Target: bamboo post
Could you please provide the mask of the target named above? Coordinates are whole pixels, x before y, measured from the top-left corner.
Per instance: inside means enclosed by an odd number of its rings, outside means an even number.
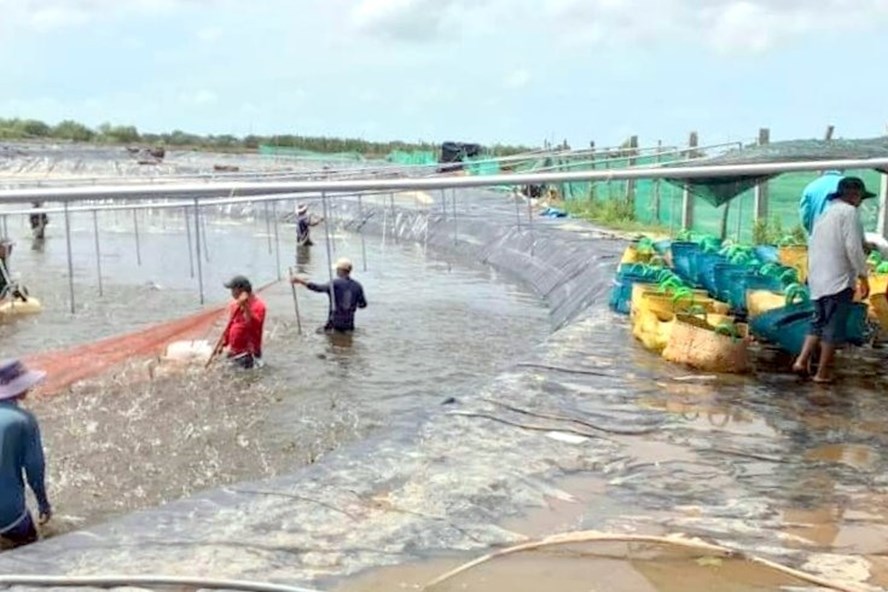
[[[758,184],[754,190],[754,202],[753,211],[754,221],[759,221],[766,220],[768,216],[768,185],[766,181]],[[758,138],[758,146],[768,145],[770,133],[768,128],[760,128]]]
[[[681,225],[682,229],[688,230],[692,228],[694,223],[693,216],[693,197],[688,188],[684,187],[682,195],[681,218]],[[686,158],[691,159],[697,157],[698,136],[697,132],[691,132],[689,136],[688,145],[688,149],[686,152]]]

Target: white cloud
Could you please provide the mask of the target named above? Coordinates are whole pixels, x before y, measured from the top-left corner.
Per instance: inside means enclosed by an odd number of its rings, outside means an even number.
[[[469,5],[467,0],[358,0],[351,11],[350,22],[356,30],[386,38],[407,41],[426,41],[434,39],[446,32],[455,32],[454,26],[458,24],[459,17],[464,13],[464,8]]]
[[[211,44],[216,42],[223,36],[224,32],[220,27],[206,27],[197,31],[196,35],[197,39],[204,43]]]
[[[203,106],[216,103],[219,98],[216,93],[208,89],[200,89],[193,92],[187,92],[180,94],[180,100],[181,102],[196,106]]]
[[[535,39],[561,45],[589,47],[604,46],[615,47],[690,41],[723,52],[760,52],[801,36],[818,34],[824,31],[851,30],[867,27],[877,28],[888,23],[888,0],[821,0],[817,2],[805,0],[552,0],[542,3],[536,0],[354,0],[350,20],[358,30],[385,38],[419,42],[475,34],[479,39],[492,33],[520,35],[532,31]]]
[[[163,15],[173,13],[184,8],[222,3],[227,0],[0,0],[0,25],[11,30],[23,28],[45,33],[60,29],[78,27],[109,18],[131,15]]]
[[[556,38],[573,44],[588,45],[630,46],[675,41],[702,43],[721,52],[761,52],[804,35],[814,35],[826,31],[853,30],[888,23],[888,3],[883,0],[822,0],[815,2],[800,0],[552,0],[546,6],[544,19],[551,26]]]
[[[526,87],[531,81],[531,73],[525,69],[517,69],[507,75],[504,81],[506,87],[514,89],[520,89]]]

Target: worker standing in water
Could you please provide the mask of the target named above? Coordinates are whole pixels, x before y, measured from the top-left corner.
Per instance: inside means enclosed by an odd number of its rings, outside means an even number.
[[[836,190],[830,197],[830,204],[814,223],[809,249],[809,270],[808,283],[815,310],[810,333],[806,338],[801,353],[792,366],[797,373],[807,373],[808,364],[817,346],[820,346],[819,366],[813,380],[818,383],[828,383],[833,380],[832,367],[836,349],[846,343],[846,329],[855,291],[859,282],[862,299],[869,296],[868,273],[864,248],[863,228],[859,218],[859,207],[864,199],[876,196],[867,190],[862,180],[855,177],[845,177],[838,184]]]
[[[324,331],[351,332],[355,329],[354,318],[356,310],[365,308],[367,304],[362,285],[350,277],[353,266],[350,260],[341,257],[334,266],[337,276],[332,281],[332,291],[330,283],[318,284],[296,277],[291,277],[291,283],[300,284],[312,291],[320,293],[326,293],[332,298],[327,322],[324,327]]]
[[[237,275],[223,285],[231,291],[231,295],[234,300],[229,307],[229,324],[220,341],[216,354],[226,347],[228,348],[227,358],[234,364],[245,369],[252,368],[261,363],[262,351],[262,342],[266,307],[263,301],[253,293],[251,282],[245,276]]]
[[[310,231],[311,227],[318,225],[324,218],[315,218],[309,213],[307,204],[301,204],[297,206],[296,212],[297,216],[296,220],[297,228],[297,247],[308,247],[313,246],[310,236]]]
[[[45,378],[45,372],[28,370],[19,360],[0,360],[0,537],[5,545],[15,547],[35,542],[39,537],[27,506],[23,474],[35,496],[38,506],[40,524],[45,524],[52,517],[52,510],[47,497],[45,485],[45,459],[38,422],[33,414],[19,406],[30,390]]]
[[[30,226],[32,230],[33,238],[37,240],[44,240],[45,236],[45,228],[48,224],[50,222],[46,213],[40,212],[42,213],[32,213],[29,218]],[[41,202],[33,202],[32,204],[35,209],[42,208]]]

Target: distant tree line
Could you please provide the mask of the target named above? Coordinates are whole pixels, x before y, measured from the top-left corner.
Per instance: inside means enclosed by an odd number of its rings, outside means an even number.
[[[261,144],[327,153],[353,152],[371,156],[383,156],[395,150],[407,151],[424,150],[437,152],[441,145],[425,142],[375,142],[354,138],[334,138],[291,135],[249,135],[242,137],[227,134],[219,135],[199,135],[176,130],[170,133],[140,133],[136,127],[104,123],[94,129],[73,120],[65,120],[53,125],[35,119],[0,119],[0,140],[15,140],[40,139],[107,144],[143,144],[172,147],[224,151],[255,151]],[[497,144],[485,147],[488,153],[499,156],[503,156],[529,151],[528,147]]]

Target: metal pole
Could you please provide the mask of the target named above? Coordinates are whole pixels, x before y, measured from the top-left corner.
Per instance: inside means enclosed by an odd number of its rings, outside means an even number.
[[[65,219],[65,228],[67,252],[68,275],[69,285],[70,308],[72,315],[75,311],[75,299],[73,273],[73,264],[71,240],[70,214],[68,210],[69,205],[66,201],[64,205],[65,209],[64,215]]]
[[[446,200],[446,193],[445,189],[441,189],[442,212],[445,222],[447,217]]]
[[[276,213],[277,206],[277,202],[272,202],[272,213],[274,220],[273,224],[275,245],[275,256],[277,272],[277,279],[280,280],[282,279],[281,271],[280,252],[279,229],[279,225]]]
[[[191,229],[189,220],[188,207],[183,207],[186,235],[189,255],[190,273],[191,278],[195,278],[194,267],[194,259],[192,242]]]
[[[397,220],[395,208],[394,195],[393,191],[390,195],[390,203],[392,219],[393,227],[393,232],[392,234],[396,242],[398,242],[397,225]]]
[[[294,302],[296,318],[297,322],[297,328],[298,334],[302,335],[302,328],[301,317],[299,309],[298,297],[296,288],[295,284],[291,281],[294,275],[293,268],[289,266],[289,278],[292,294]]]
[[[95,246],[98,287],[99,295],[103,297],[103,286],[101,264],[101,257],[98,222],[98,212],[94,209],[93,214],[94,238]]]
[[[8,239],[8,219],[7,221],[8,216],[4,215],[2,219],[3,225],[3,236]]]
[[[325,240],[327,259],[327,265],[329,281],[329,315],[328,320],[332,321],[332,314],[334,310],[334,297],[333,274],[333,268],[330,233],[328,224],[325,224]],[[323,213],[326,220],[329,212],[328,211],[327,197],[326,192],[322,192],[321,197],[322,197]]]
[[[520,210],[519,197],[520,193],[516,190],[513,194],[513,198],[515,203],[516,219],[516,226],[519,230],[521,226],[520,214]]]
[[[141,257],[140,240],[138,218],[137,214],[137,210],[133,210],[133,218],[135,239],[137,260],[137,265],[141,266],[142,262]]]
[[[736,239],[737,243],[741,242],[742,221],[743,207],[743,197],[741,194],[737,199],[737,206]]]
[[[198,219],[201,220],[203,230],[202,235],[204,254],[206,261],[209,262],[210,258],[208,246],[207,242],[208,238],[207,223],[206,215],[201,218],[198,214]]]
[[[271,223],[269,209],[269,202],[265,202],[264,207],[265,205],[266,228],[266,232],[268,239],[268,251],[270,255],[272,252],[272,246]]]
[[[200,304],[204,304],[205,302],[201,253],[201,236],[200,221],[199,200],[195,196],[194,201],[195,229],[196,259],[197,260],[198,278]]]
[[[457,206],[456,193],[454,188],[451,193],[453,204],[454,228],[454,244],[457,244],[458,240],[458,225]]]
[[[534,255],[535,242],[534,235],[533,218],[532,203],[529,197],[527,201],[528,216],[529,220],[528,225],[530,231],[531,237],[531,245],[530,252],[532,258]]]
[[[366,251],[365,238],[363,232],[363,228],[365,223],[363,207],[362,194],[358,193],[357,198],[358,196],[359,217],[360,221],[359,231],[361,242],[363,272],[367,272],[367,266]]]

